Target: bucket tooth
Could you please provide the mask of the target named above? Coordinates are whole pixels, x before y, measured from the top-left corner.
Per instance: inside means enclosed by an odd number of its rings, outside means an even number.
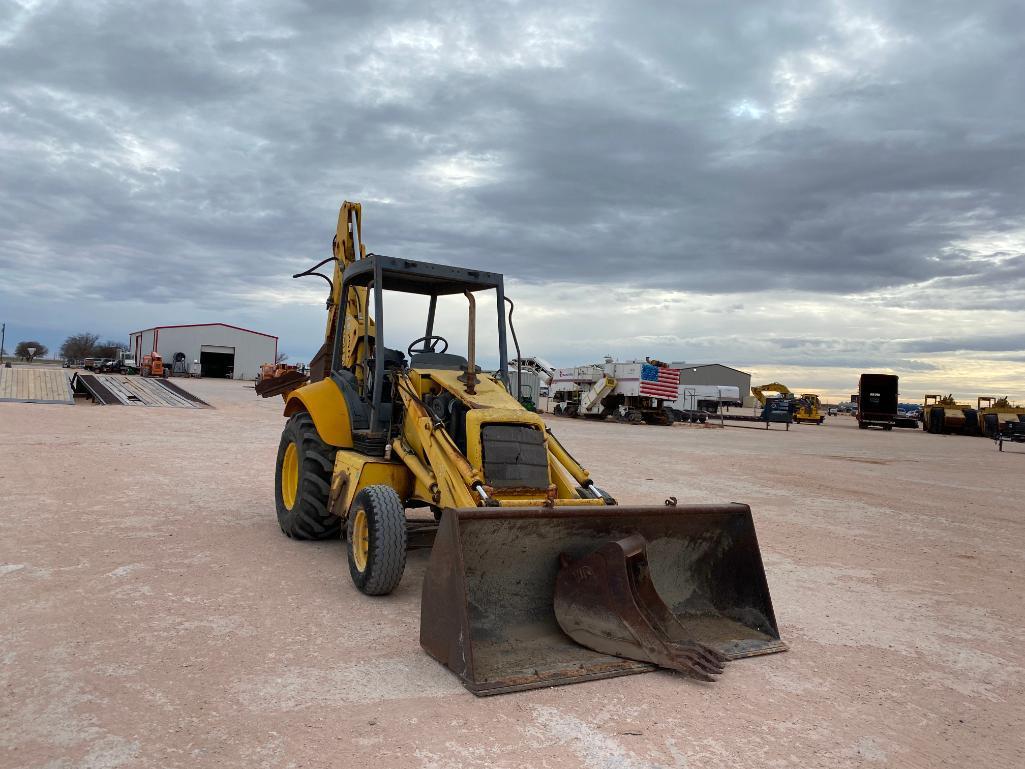
[[[650,577],[644,537],[636,534],[613,542],[608,542],[576,561],[566,554],[560,556],[561,567],[556,582],[554,601],[555,615],[562,630],[580,645],[606,654],[655,664],[704,681],[715,681],[714,676],[721,674],[726,658],[714,649],[694,640],[659,595]]]

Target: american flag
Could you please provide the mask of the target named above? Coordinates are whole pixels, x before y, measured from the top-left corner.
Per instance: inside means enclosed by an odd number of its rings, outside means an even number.
[[[646,363],[642,364],[639,391],[640,395],[674,401],[677,400],[680,377],[680,370]]]

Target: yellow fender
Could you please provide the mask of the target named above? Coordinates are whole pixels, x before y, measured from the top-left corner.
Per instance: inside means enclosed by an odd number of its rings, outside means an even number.
[[[366,487],[372,485],[385,485],[393,488],[402,500],[407,500],[410,496],[414,480],[414,476],[407,466],[401,462],[364,456],[354,451],[339,451],[336,455],[334,470],[334,477],[342,480],[336,489],[332,489],[333,504],[331,511],[345,520],[357,494]]]
[[[349,448],[353,447],[351,422],[346,401],[337,385],[328,378],[317,382],[305,385],[290,392],[287,396],[283,414],[287,417],[304,410],[309,413],[322,440],[327,444],[341,448]]]

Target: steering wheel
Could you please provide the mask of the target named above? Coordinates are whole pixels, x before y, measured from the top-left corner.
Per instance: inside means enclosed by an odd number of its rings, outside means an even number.
[[[420,353],[445,353],[450,345],[444,337],[433,335],[429,335],[418,338],[411,342],[407,349],[407,353],[411,358],[413,354]],[[418,343],[422,343],[420,348],[414,349]],[[445,345],[439,350],[436,348],[441,344]]]

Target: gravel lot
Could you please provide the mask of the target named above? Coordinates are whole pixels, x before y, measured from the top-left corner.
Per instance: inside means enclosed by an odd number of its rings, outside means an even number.
[[[217,408],[201,410],[0,403],[0,767],[626,767],[1020,767],[1025,765],[1025,654],[1022,641],[1025,510],[1021,490],[1025,453],[999,452],[984,438],[930,436],[916,430],[859,431],[848,416],[785,431],[633,426],[551,418],[553,429],[603,486],[625,503],[742,501],[752,505],[780,629],[791,652],[731,663],[719,683],[706,685],[661,672],[477,700],[418,647],[419,587],[427,556],[413,553],[401,588],[387,599],[364,598],[350,584],[341,543],[297,543],[282,537],[274,517],[272,483],[282,401],[264,401],[239,382],[197,381],[184,384]]]

